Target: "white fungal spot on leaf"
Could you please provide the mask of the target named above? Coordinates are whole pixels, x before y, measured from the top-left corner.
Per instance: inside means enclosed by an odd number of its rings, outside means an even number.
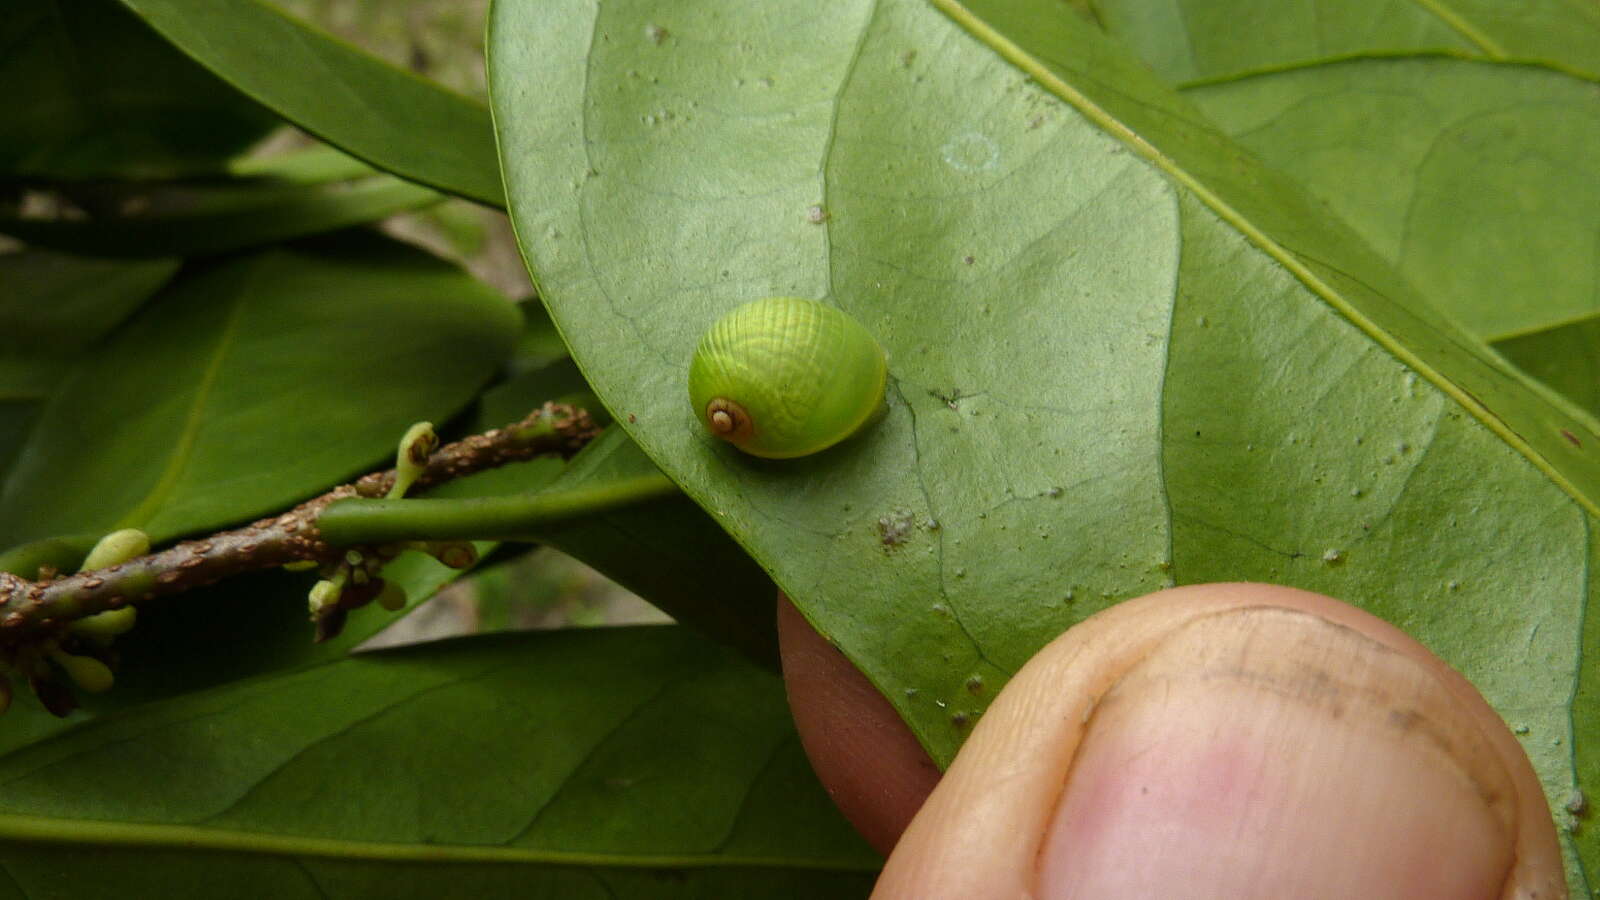
[[[961,172],[970,173],[989,171],[998,167],[1001,154],[1000,146],[992,139],[978,132],[968,132],[952,139],[941,147],[942,158],[951,167]]]

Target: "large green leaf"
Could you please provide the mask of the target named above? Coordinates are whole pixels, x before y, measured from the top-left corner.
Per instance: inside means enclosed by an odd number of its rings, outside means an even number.
[[[1388,59],[1351,59],[1202,84],[1185,91],[1213,120],[1266,161],[1300,180],[1438,304],[1530,372],[1593,413],[1600,414],[1593,364],[1593,320],[1600,311],[1600,246],[1595,236],[1600,197],[1600,97],[1593,82],[1540,66],[1426,57]]]
[[[515,343],[519,321],[513,306],[462,272],[419,251],[373,238],[262,252],[199,269],[179,279],[65,380],[42,412],[0,493],[0,546],[48,536],[138,526],[158,541],[280,509],[384,459],[408,424],[420,419],[440,420],[467,402]]]
[[[378,611],[353,617],[340,638],[312,645],[305,596],[313,575],[269,574],[236,579],[142,610],[138,631],[120,642],[117,689],[106,695],[82,698],[92,714],[276,669],[335,659],[393,620]],[[6,458],[25,445],[32,411],[78,363],[76,355],[99,340],[178,270],[177,260],[122,261],[91,259],[30,250],[0,257],[0,392],[0,427],[18,426],[16,432],[0,434],[0,458]],[[457,574],[420,553],[405,553],[385,568],[385,578],[402,585],[415,605]],[[71,725],[47,714],[29,699],[20,699],[0,725],[0,745],[11,746]],[[71,555],[73,567],[92,540],[92,534]],[[324,173],[338,178],[350,173],[327,168]]]
[[[842,821],[814,780],[793,732],[779,679],[678,628],[662,627],[483,638],[359,656],[127,710],[0,756],[0,860],[15,891],[31,896],[88,897],[255,896],[288,897],[843,897],[865,895],[878,861]]]
[[[1276,167],[1297,177],[1440,305],[1482,337],[1516,341],[1499,347],[1592,413],[1600,411],[1587,380],[1589,336],[1583,325],[1600,303],[1600,247],[1594,243],[1594,209],[1600,208],[1599,105],[1593,82],[1600,77],[1600,8],[1590,4],[1391,4],[1385,0],[1340,4],[1126,4],[1113,0],[1097,8],[1099,20],[1174,80],[1195,79],[1185,93],[1225,130]],[[1457,28],[1476,61],[1414,52],[1448,45],[1428,30],[1402,27],[1405,19]],[[1546,64],[1507,63],[1504,47]],[[1211,27],[1226,19],[1249,27]]]
[[[1419,287],[1479,335],[1490,339],[1539,330],[1600,311],[1600,246],[1594,233],[1600,192],[1600,93],[1593,82],[1537,66],[1424,57],[1399,59],[1355,59],[1199,86],[1185,91],[1213,121],[1270,164],[1299,179]]]
[[[483,105],[362,52],[258,0],[218,4],[209,0],[122,0],[176,46],[240,90],[312,134],[377,167],[436,188],[497,206],[504,202],[490,121]]]
[[[0,480],[23,443],[42,403],[82,351],[91,346],[134,311],[176,272],[180,263],[173,259],[155,259],[131,262],[88,259],[38,250],[25,250],[0,256]]]
[[[1520,58],[1542,60],[1594,76],[1600,74],[1600,8],[1588,0],[1343,0],[1284,3],[1271,0],[1091,0],[1093,19],[1144,57],[1162,75],[1174,81],[1188,81],[1347,55],[1448,50],[1467,56],[1491,59]]]
[[[85,254],[115,256],[202,255],[247,248],[368,223],[396,213],[437,203],[444,197],[430,189],[383,174],[370,174],[345,181],[309,184],[263,179],[235,179],[188,183],[103,183],[77,187],[57,186],[56,192],[71,213],[49,217],[27,214],[24,210],[0,204],[0,232],[34,244]]]
[[[1595,415],[1600,417],[1600,314],[1549,329],[1505,339],[1496,344],[1496,348],[1514,363]]]
[[[1600,498],[1599,434],[1432,308],[1356,234],[1286,177],[1264,168],[1116,46],[1047,0],[933,8],[915,0],[842,0],[821,4],[497,2],[491,26],[491,84],[513,215],[540,292],[596,391],[650,456],[727,527],[896,706],[937,759],[948,761],[995,688],[1048,640],[1092,611],[1166,584],[1245,579],[1298,585],[1350,600],[1409,630],[1463,671],[1519,726],[1553,801],[1564,801],[1576,778],[1594,791],[1600,771],[1574,771],[1573,749],[1600,739],[1594,716],[1570,704],[1587,669],[1577,636],[1588,596],[1588,516]],[[686,364],[702,329],[734,304],[771,293],[822,297],[856,315],[889,349],[890,414],[863,437],[814,457],[776,464],[747,458],[701,434],[686,403]],[[1600,864],[1600,845],[1579,834],[1590,865]]]
[[[0,172],[11,175],[74,178],[105,176],[156,176],[218,169],[220,162],[263,135],[278,120],[175,50],[111,0],[12,0],[0,20],[0,86],[4,86],[0,131]]]
[[[177,259],[155,259],[133,262],[89,259],[34,249],[0,255],[0,475],[21,445],[40,403],[51,393],[79,355],[127,317],[178,271]]]
[[[1499,27],[1497,34],[1513,44],[1533,33],[1517,25],[1543,20],[1550,40],[1523,45],[1524,53],[1557,61],[1556,66],[1501,62],[1497,52],[1475,61],[1430,55],[1392,56],[1431,43],[1407,40],[1387,14],[1429,15],[1449,7],[1410,7],[1368,2],[1317,10],[1318,28],[1308,27],[1308,6],[1211,4],[1181,28],[1113,2],[1101,11],[1112,31],[1138,48],[1171,77],[1209,75],[1185,91],[1216,123],[1268,162],[1302,181],[1436,302],[1482,337],[1517,341],[1500,349],[1537,368],[1537,375],[1594,413],[1600,410],[1582,373],[1588,368],[1585,322],[1600,303],[1600,249],[1593,237],[1595,208],[1600,208],[1600,156],[1600,101],[1578,58],[1600,56],[1599,31],[1600,9],[1587,5],[1528,4],[1514,10],[1463,10]],[[1207,48],[1205,38],[1188,49],[1210,61],[1191,72],[1162,60],[1179,34],[1202,32],[1220,43]],[[1212,14],[1249,17],[1250,28],[1205,29],[1202,18]],[[1251,74],[1232,74],[1268,58],[1274,67]],[[1554,30],[1562,15],[1578,17]]]
[[[34,249],[0,256],[0,356],[43,351],[65,357],[98,341],[169,280],[179,267],[178,259],[127,261],[90,259]]]

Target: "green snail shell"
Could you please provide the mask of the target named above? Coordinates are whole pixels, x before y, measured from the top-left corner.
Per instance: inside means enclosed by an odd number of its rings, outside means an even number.
[[[883,349],[861,324],[836,308],[808,299],[775,297],[744,304],[714,323],[702,339],[691,363],[689,378],[690,399],[697,416],[714,435],[751,454],[771,458],[790,458],[815,453],[846,439],[877,419],[883,409],[888,367]]]

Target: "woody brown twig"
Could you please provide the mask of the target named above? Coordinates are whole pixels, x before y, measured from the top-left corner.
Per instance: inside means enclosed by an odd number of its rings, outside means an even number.
[[[16,645],[55,633],[76,619],[200,587],[233,575],[303,561],[332,565],[347,551],[323,541],[316,520],[329,505],[343,499],[383,497],[394,483],[394,469],[371,474],[323,494],[277,516],[265,518],[245,527],[186,542],[109,567],[35,581],[0,572],[0,645]],[[519,422],[447,445],[431,455],[412,492],[482,470],[547,454],[571,457],[600,431],[586,411],[563,404],[549,403]]]

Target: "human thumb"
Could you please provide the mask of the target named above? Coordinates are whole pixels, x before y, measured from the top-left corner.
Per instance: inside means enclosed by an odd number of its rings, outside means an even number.
[[[1359,610],[1316,594],[1265,585],[1194,585],[1139,598],[1087,620],[1041,651],[1002,691],[895,847],[873,896],[880,898],[1428,898],[1563,898],[1564,882],[1552,818],[1533,771],[1515,738],[1466,680],[1400,631]]]

